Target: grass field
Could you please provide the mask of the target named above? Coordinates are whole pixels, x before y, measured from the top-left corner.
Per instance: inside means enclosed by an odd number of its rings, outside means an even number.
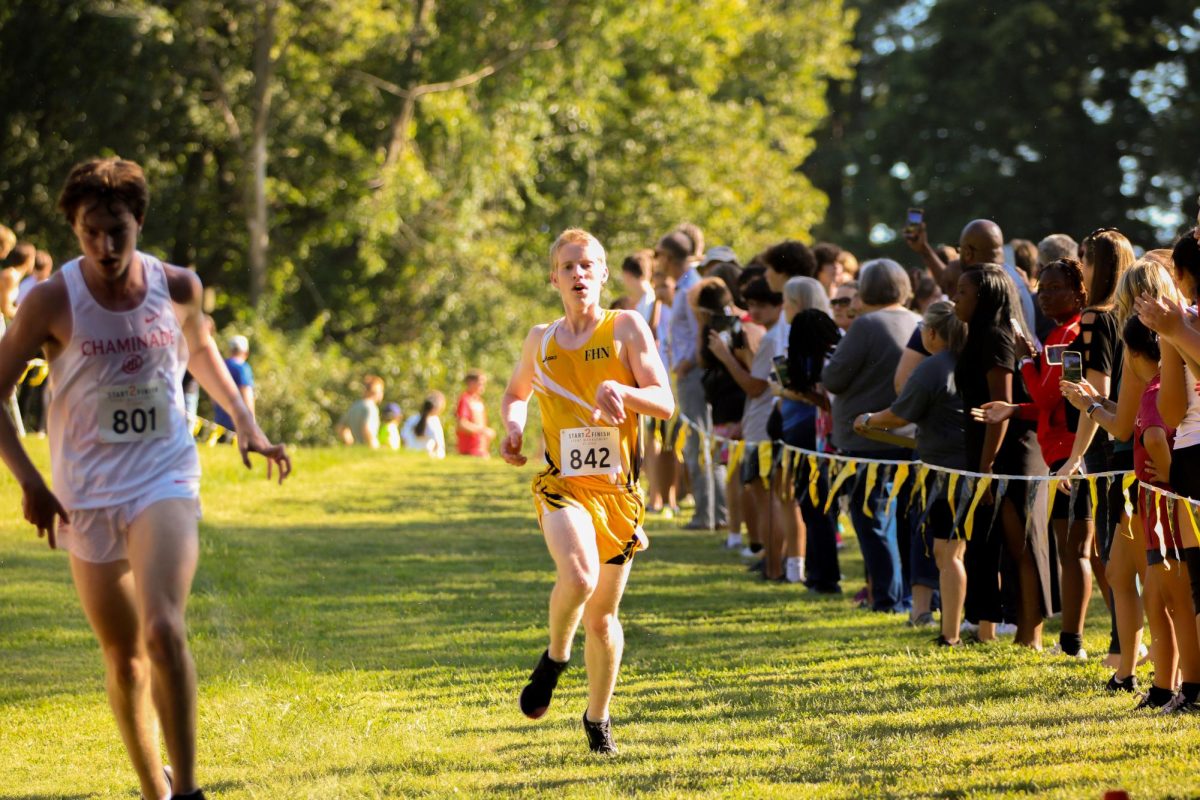
[[[610,761],[589,756],[578,724],[585,698],[581,646],[547,717],[531,723],[516,710],[516,694],[545,642],[544,612],[553,574],[533,519],[527,486],[533,471],[455,459],[439,464],[405,454],[302,450],[294,478],[283,488],[245,472],[230,449],[201,449],[206,468],[201,563],[188,618],[199,673],[201,778],[211,798],[596,797],[1101,797],[1105,788],[1124,786],[1136,798],[1200,795],[1199,719],[1132,715],[1132,700],[1099,691],[1108,675],[1097,662],[1070,663],[1000,644],[944,653],[930,646],[931,633],[906,630],[899,619],[852,610],[847,599],[811,598],[794,587],[755,583],[712,534],[687,533],[666,522],[651,525],[652,548],[637,561],[623,610],[628,649],[613,713],[622,754]],[[5,471],[0,498],[8,512],[0,525],[0,800],[138,796],[103,694],[99,654],[72,592],[65,555],[49,550],[19,518],[19,493]],[[1098,654],[1107,644],[1107,614],[1095,598],[1085,646]],[[852,542],[842,559],[849,589],[860,585],[861,563]]]

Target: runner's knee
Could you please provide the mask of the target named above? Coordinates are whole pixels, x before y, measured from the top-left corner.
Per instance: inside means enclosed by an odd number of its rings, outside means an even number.
[[[107,647],[104,651],[104,658],[106,670],[109,680],[121,690],[126,692],[144,683],[149,678],[149,664],[145,656],[124,646]]]
[[[574,569],[560,575],[558,579],[564,590],[583,601],[591,597],[597,586],[597,576],[581,569]]]
[[[152,661],[159,666],[173,666],[182,662],[186,652],[186,629],[181,617],[165,614],[148,619],[145,628],[145,639],[147,651]]]
[[[586,614],[583,622],[586,635],[591,638],[597,638],[607,641],[620,629],[617,615],[612,613],[598,613],[594,614]]]

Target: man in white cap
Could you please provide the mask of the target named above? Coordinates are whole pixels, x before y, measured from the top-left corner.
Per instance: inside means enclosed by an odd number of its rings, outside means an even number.
[[[225,359],[225,363],[243,400],[251,414],[255,414],[255,397],[253,373],[247,361],[249,350],[248,338],[240,334],[230,337],[228,344],[229,356]],[[231,432],[222,436],[222,441],[228,441],[234,428],[234,421],[222,406],[214,404],[214,422]]]

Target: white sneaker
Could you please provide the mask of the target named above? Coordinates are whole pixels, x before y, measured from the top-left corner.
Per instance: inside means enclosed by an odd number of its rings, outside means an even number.
[[[1014,635],[1017,631],[1017,625],[1012,623],[998,623],[996,626],[996,631],[997,635]]]
[[[972,633],[978,631],[979,626],[968,621],[964,619],[960,627],[960,633]]]
[[[803,559],[796,557],[786,559],[785,568],[785,577],[788,583],[799,583],[804,580]]]
[[[723,548],[730,550],[737,550],[743,546],[743,541],[741,533],[729,533]]]
[[[748,545],[741,550],[739,554],[741,558],[749,559],[758,557],[758,553],[754,552]]]
[[[1048,653],[1053,656],[1061,656],[1072,659],[1083,661],[1087,660],[1088,656],[1087,652],[1081,647],[1077,654],[1073,656],[1068,655],[1062,649],[1060,643],[1056,643],[1053,648]]]

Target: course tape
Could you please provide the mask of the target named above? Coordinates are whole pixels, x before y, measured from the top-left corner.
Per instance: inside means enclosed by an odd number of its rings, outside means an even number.
[[[192,434],[194,439],[204,442],[208,446],[215,446],[226,432],[232,435],[232,441],[236,444],[236,432],[210,420],[194,415],[189,414],[188,419],[192,427]],[[29,361],[25,370],[18,381],[18,385],[26,383],[34,388],[43,384],[48,377],[49,365],[44,359],[37,358]]]
[[[864,494],[867,498],[878,480],[881,467],[890,468],[893,485],[889,501],[893,499],[911,471],[915,474],[917,491],[925,498],[925,478],[930,471],[948,476],[946,495],[956,519],[961,519],[967,540],[971,538],[974,513],[990,485],[997,484],[1000,495],[1010,480],[1047,485],[1047,515],[1052,504],[1049,500],[1062,482],[1070,482],[1072,497],[1086,487],[1095,508],[1098,497],[1098,480],[1121,480],[1124,495],[1136,481],[1140,488],[1165,497],[1173,510],[1176,503],[1183,502],[1190,511],[1188,517],[1194,532],[1200,533],[1200,523],[1195,519],[1199,502],[1138,480],[1129,471],[1117,470],[1103,472],[1073,474],[1069,476],[992,474],[949,468],[914,460],[879,459],[822,452],[798,447],[779,441],[759,442],[760,477],[767,481],[773,452],[791,453],[791,458],[781,459],[790,475],[799,460],[805,458],[812,467],[822,460],[830,464],[831,486],[824,506],[827,511],[847,480],[857,475],[860,466],[867,466],[867,484]],[[688,434],[700,437],[701,452],[707,454],[715,444],[728,445],[730,470],[741,461],[746,442],[707,432],[685,414],[678,417],[686,426],[675,443],[676,453],[682,453],[684,440]],[[808,493],[813,505],[818,505],[818,470],[810,469]],[[1168,517],[1168,525],[1174,525],[1174,511]],[[1133,511],[1127,498],[1126,510],[1131,516]],[[1165,552],[1164,536],[1159,535],[1160,545]],[[1070,504],[1073,519],[1074,500]]]
[[[192,432],[193,438],[211,447],[216,445],[227,431],[232,437],[230,441],[236,444],[236,431],[227,428],[213,421],[189,413],[188,418],[192,426]]]

